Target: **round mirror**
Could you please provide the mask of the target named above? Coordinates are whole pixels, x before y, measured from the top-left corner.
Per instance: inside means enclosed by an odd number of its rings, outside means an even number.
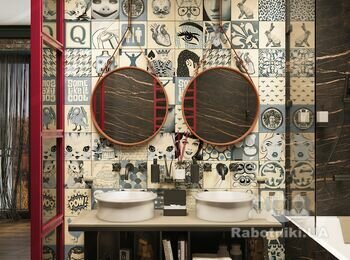
[[[158,79],[145,70],[133,67],[125,67],[116,69],[103,76],[97,84],[94,90],[92,98],[92,119],[96,128],[101,134],[114,143],[122,145],[136,145],[146,142],[156,135],[163,125],[167,115],[168,107],[167,96],[162,85]]]
[[[258,119],[259,107],[259,96],[257,91],[252,82],[244,75],[238,71],[227,67],[217,67],[203,71],[190,81],[183,95],[183,113],[185,121],[191,132],[203,141],[215,145],[228,145],[236,143],[240,141],[252,131]]]

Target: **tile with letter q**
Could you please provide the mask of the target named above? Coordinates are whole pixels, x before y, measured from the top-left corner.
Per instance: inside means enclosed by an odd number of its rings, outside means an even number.
[[[88,22],[70,22],[68,20],[65,24],[65,32],[66,48],[71,48],[90,49],[91,47],[91,24],[88,20]]]

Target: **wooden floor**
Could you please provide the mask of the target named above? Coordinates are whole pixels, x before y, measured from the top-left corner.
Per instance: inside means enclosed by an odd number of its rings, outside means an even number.
[[[0,220],[0,260],[30,260],[30,224],[29,220],[23,220],[16,222],[12,222],[4,221]]]

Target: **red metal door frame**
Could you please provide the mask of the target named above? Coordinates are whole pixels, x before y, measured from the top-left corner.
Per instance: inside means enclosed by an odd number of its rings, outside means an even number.
[[[56,39],[48,35],[43,32],[43,0],[31,0],[31,63],[30,96],[30,138],[31,196],[31,259],[36,260],[41,260],[42,256],[43,240],[51,231],[56,230],[56,259],[60,260],[64,260],[64,43],[64,1],[57,1],[56,18]],[[56,99],[57,101],[56,106],[57,130],[43,130],[42,127],[42,63],[43,45],[44,43],[56,51],[57,55]],[[56,216],[46,223],[43,223],[42,214],[43,203],[42,194],[42,142],[43,138],[56,138],[56,165],[57,169],[56,176],[56,188],[57,192],[56,199],[57,211]]]

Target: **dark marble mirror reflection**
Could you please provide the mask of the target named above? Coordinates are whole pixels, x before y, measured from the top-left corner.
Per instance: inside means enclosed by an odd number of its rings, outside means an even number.
[[[97,85],[94,91],[92,102],[93,120],[96,127],[100,132],[104,136],[114,143],[124,145],[136,145],[150,140],[161,128],[165,120],[167,113],[167,98],[164,89],[159,80],[143,69],[131,68],[119,68],[105,75]]]
[[[186,121],[191,131],[198,137],[206,142],[217,145],[226,145],[235,143],[241,141],[248,133],[252,131],[258,118],[259,104],[259,99],[257,91],[249,79],[239,72],[233,69],[221,67],[209,69],[201,73],[191,81],[185,92],[183,99],[183,113]]]

